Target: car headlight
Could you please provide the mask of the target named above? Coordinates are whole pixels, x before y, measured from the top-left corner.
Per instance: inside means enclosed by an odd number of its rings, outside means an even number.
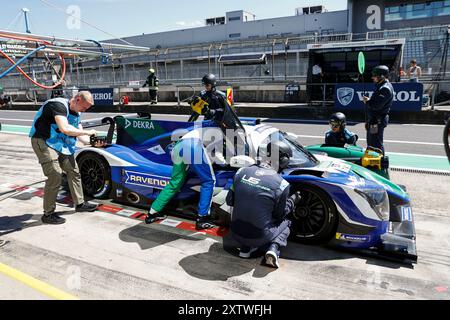
[[[368,188],[359,188],[354,190],[364,198],[365,198],[372,208],[380,218],[382,220],[388,221],[389,219],[390,213],[389,200],[387,192],[384,188],[374,188],[376,189]]]

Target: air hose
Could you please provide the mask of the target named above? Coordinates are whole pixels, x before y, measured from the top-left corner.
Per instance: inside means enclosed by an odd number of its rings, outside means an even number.
[[[58,54],[60,58],[62,67],[62,71],[60,79],[58,82],[51,86],[47,86],[39,83],[30,77],[19,65],[29,58],[33,54],[45,49],[47,45],[53,45],[46,41],[41,40],[30,37],[16,36],[8,35],[0,33],[0,38],[7,38],[15,40],[28,41],[35,42],[41,46],[16,62],[11,58],[11,57],[1,50],[0,49],[0,54],[8,60],[12,65],[12,66],[0,76],[0,78],[10,73],[15,68],[27,79],[35,85],[39,87],[44,89],[51,90],[61,85],[65,77],[66,71],[66,65],[65,60],[63,54],[59,53]]]

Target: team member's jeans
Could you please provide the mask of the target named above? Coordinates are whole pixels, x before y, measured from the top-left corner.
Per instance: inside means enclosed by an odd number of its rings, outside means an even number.
[[[367,130],[367,146],[377,148],[383,151],[383,155],[385,153],[384,144],[383,144],[385,125],[384,127],[381,123],[379,126],[378,124],[378,132],[376,133],[371,133],[370,128],[370,126]]]
[[[32,147],[40,163],[44,174],[48,179],[45,184],[44,195],[44,202],[43,206],[44,210],[44,214],[49,215],[55,212],[56,206],[56,202],[59,190],[62,180],[62,171],[66,172],[70,191],[75,205],[79,205],[84,203],[84,199],[80,172],[74,156],[67,156],[59,153],[53,149],[47,146],[43,139],[33,138],[31,140]]]

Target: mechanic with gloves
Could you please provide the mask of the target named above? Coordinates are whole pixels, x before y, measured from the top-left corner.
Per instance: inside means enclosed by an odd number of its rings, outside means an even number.
[[[349,131],[346,127],[346,117],[344,113],[339,112],[333,114],[330,118],[329,122],[331,130],[327,131],[325,137],[325,144],[343,147],[347,144],[355,145],[357,141],[358,137],[353,132]]]
[[[389,71],[389,67],[381,65],[374,68],[372,72],[372,79],[376,85],[376,89],[371,98],[364,96],[363,100],[366,105],[367,113],[366,125],[367,135],[367,143],[368,147],[373,147],[382,150],[383,154],[385,153],[384,144],[383,146],[384,131],[388,124],[389,120],[389,113],[393,103],[394,91],[392,84],[388,81]]]
[[[63,171],[67,174],[68,182],[76,212],[91,212],[97,210],[97,205],[92,204],[84,200],[80,173],[74,156],[77,139],[86,136],[96,136],[96,130],[83,130],[80,121],[80,112],[85,112],[93,105],[94,101],[91,93],[87,91],[82,91],[70,100],[62,98],[57,98],[46,101],[36,114],[30,133],[32,147],[38,158],[44,174],[48,179],[45,184],[43,205],[44,211],[42,222],[49,224],[61,224],[65,222],[65,219],[59,216],[55,211],[58,192],[61,185]]]
[[[281,177],[280,173],[287,167],[292,156],[292,149],[285,143],[281,141],[273,141],[267,145],[268,156],[272,159],[252,166],[240,169],[234,178],[234,182],[226,198],[227,205],[233,207],[230,231],[232,237],[241,245],[239,257],[249,259],[252,253],[260,250],[265,251],[265,263],[275,268],[279,268],[280,247],[285,247],[290,233],[290,222],[286,216],[292,211],[301,199],[298,192],[289,197],[290,191],[289,183]]]
[[[181,138],[175,145],[172,151],[173,168],[172,175],[170,182],[161,192],[153,203],[145,221],[148,224],[167,218],[162,212],[165,207],[170,201],[181,189],[185,183],[189,170],[193,170],[200,180],[201,185],[199,205],[198,206],[198,217],[196,223],[196,229],[201,230],[216,227],[210,217],[210,213],[214,188],[216,181],[211,159],[205,147],[203,138],[198,131],[193,130]],[[200,115],[204,115],[207,122],[209,119],[214,127],[220,127],[223,131],[228,128],[233,129],[238,127],[232,115],[233,111],[225,100],[224,96],[215,89],[216,81],[214,76],[210,74],[205,76],[202,81],[207,90],[203,93],[201,99],[195,99],[192,104],[193,114],[189,121],[196,121]]]
[[[200,93],[200,98],[208,104],[208,109],[204,115],[206,120],[210,120],[214,118],[222,119],[224,115],[227,102],[226,99],[226,94],[221,91],[217,90],[216,86],[217,84],[217,80],[214,74],[206,74],[202,79],[202,83],[206,89]]]
[[[155,76],[155,71],[152,67],[150,70],[149,68],[149,74],[143,86],[144,87],[149,87],[150,104],[153,105],[153,104],[157,104],[158,100],[159,83],[159,79]]]

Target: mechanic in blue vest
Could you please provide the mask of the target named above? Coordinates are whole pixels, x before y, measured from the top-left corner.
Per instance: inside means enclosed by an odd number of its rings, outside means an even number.
[[[383,142],[384,136],[384,131],[389,122],[389,113],[393,103],[394,95],[394,90],[392,84],[388,81],[389,73],[389,67],[381,65],[374,68],[372,72],[372,79],[376,85],[376,89],[371,97],[364,96],[363,100],[366,105],[367,115],[366,123],[367,137],[367,146],[376,148],[382,150],[383,154],[385,151]]]
[[[91,93],[87,91],[81,91],[70,100],[62,98],[57,98],[46,101],[36,114],[30,133],[32,148],[37,156],[43,171],[44,175],[48,178],[45,184],[43,205],[44,211],[42,222],[49,224],[61,224],[66,221],[56,213],[56,202],[62,179],[62,171],[66,172],[69,187],[75,207],[76,212],[91,212],[97,210],[97,205],[92,204],[84,200],[80,173],[74,156],[77,139],[77,137],[85,143],[87,142],[83,137],[96,135],[96,130],[83,130],[80,120],[80,112],[86,112],[93,104],[93,98]]]
[[[329,145],[333,145],[343,147],[347,144],[351,144],[355,145],[357,141],[358,137],[353,132],[349,131],[346,127],[346,118],[345,114],[339,112],[333,114],[330,118],[329,122],[331,130],[327,131],[325,135],[325,144]]]
[[[280,173],[287,167],[292,156],[292,149],[285,143],[281,141],[273,141],[267,145],[267,150],[270,161],[265,161],[253,166],[240,169],[235,176],[233,184],[226,198],[227,205],[233,208],[230,229],[231,237],[240,244],[240,250],[239,257],[244,258],[250,258],[251,254],[257,251],[265,251],[265,263],[275,268],[279,268],[280,247],[285,247],[290,233],[290,222],[286,217],[295,207],[301,199],[299,193],[295,193],[290,197],[290,184],[281,177]]]

